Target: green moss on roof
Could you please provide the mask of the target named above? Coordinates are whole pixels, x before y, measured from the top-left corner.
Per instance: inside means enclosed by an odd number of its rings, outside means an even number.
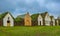
[[[5,12],[0,15],[0,19],[3,19],[8,13],[12,16],[13,20],[14,18],[10,12]]]
[[[25,14],[21,15],[19,15],[15,18],[19,18],[17,17],[22,18],[24,19],[25,15]]]
[[[42,18],[45,18],[46,14],[48,14],[48,12],[44,12],[46,13],[41,13]]]
[[[50,16],[51,21],[54,17],[55,16]]]
[[[50,18],[54,18],[54,16],[50,16]]]

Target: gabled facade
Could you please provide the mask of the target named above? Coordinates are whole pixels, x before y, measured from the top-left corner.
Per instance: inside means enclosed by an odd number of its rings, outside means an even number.
[[[50,26],[50,20],[51,22],[49,14],[46,12],[45,15],[45,24],[46,26]]]
[[[14,26],[14,19],[12,15],[8,12],[3,16],[3,26]]]
[[[44,25],[43,24],[43,19],[41,15],[42,14],[39,14],[38,19],[38,26]]]
[[[54,16],[49,16],[48,12],[46,12],[44,13],[38,14],[33,17],[33,19],[34,21],[32,21],[34,22],[33,24],[36,25],[34,23],[36,23],[38,26],[43,26],[41,25],[46,26],[53,26],[58,25],[56,26],[60,25],[59,22],[60,20],[59,19],[55,19]],[[10,14],[12,13],[7,12],[3,14],[0,16],[0,26],[14,26],[14,17]],[[28,12],[21,18],[23,18],[22,22],[25,27],[26,26],[32,26],[32,22],[31,16],[30,17],[29,12]],[[22,25],[22,24],[19,24],[19,26]],[[34,17],[35,19],[35,21],[34,19]],[[21,17],[21,16],[20,15],[20,17]],[[35,17],[35,16],[36,16],[37,17]],[[17,21],[17,23],[18,23],[18,22]],[[19,23],[20,23],[20,22],[19,21]],[[23,23],[23,22],[24,22],[25,23]]]
[[[25,14],[24,22],[25,24],[23,25],[28,26],[32,26],[31,18],[29,14],[29,12],[27,12],[26,16]]]
[[[49,26],[50,26],[50,22],[51,20],[49,15],[48,12],[44,12],[46,13],[41,13],[38,17],[38,25]]]
[[[50,16],[51,22],[50,20],[50,25],[53,26],[55,26],[55,20],[54,16]]]

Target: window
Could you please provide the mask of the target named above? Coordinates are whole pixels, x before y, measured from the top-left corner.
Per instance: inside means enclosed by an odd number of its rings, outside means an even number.
[[[9,16],[8,19],[9,21]]]

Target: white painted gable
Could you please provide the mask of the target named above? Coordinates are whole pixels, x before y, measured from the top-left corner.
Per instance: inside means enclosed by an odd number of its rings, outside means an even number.
[[[38,18],[38,25],[41,25],[39,24],[43,25],[43,19],[41,15],[39,15]]]
[[[57,19],[56,22],[57,26],[59,26],[59,21]]]
[[[55,26],[55,19],[53,17],[52,22],[53,20],[53,26]]]
[[[46,14],[45,21],[45,25],[50,26],[50,19],[51,21],[49,14]]]
[[[10,14],[9,13],[7,14],[6,15],[3,19],[3,26],[7,26],[7,21],[9,16],[10,24],[10,26],[14,26],[14,20]]]

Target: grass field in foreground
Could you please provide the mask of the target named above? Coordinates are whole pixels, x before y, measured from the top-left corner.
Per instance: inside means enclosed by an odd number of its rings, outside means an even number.
[[[34,26],[30,27],[20,26],[17,26],[13,27],[0,27],[0,36],[60,36],[60,26]]]

